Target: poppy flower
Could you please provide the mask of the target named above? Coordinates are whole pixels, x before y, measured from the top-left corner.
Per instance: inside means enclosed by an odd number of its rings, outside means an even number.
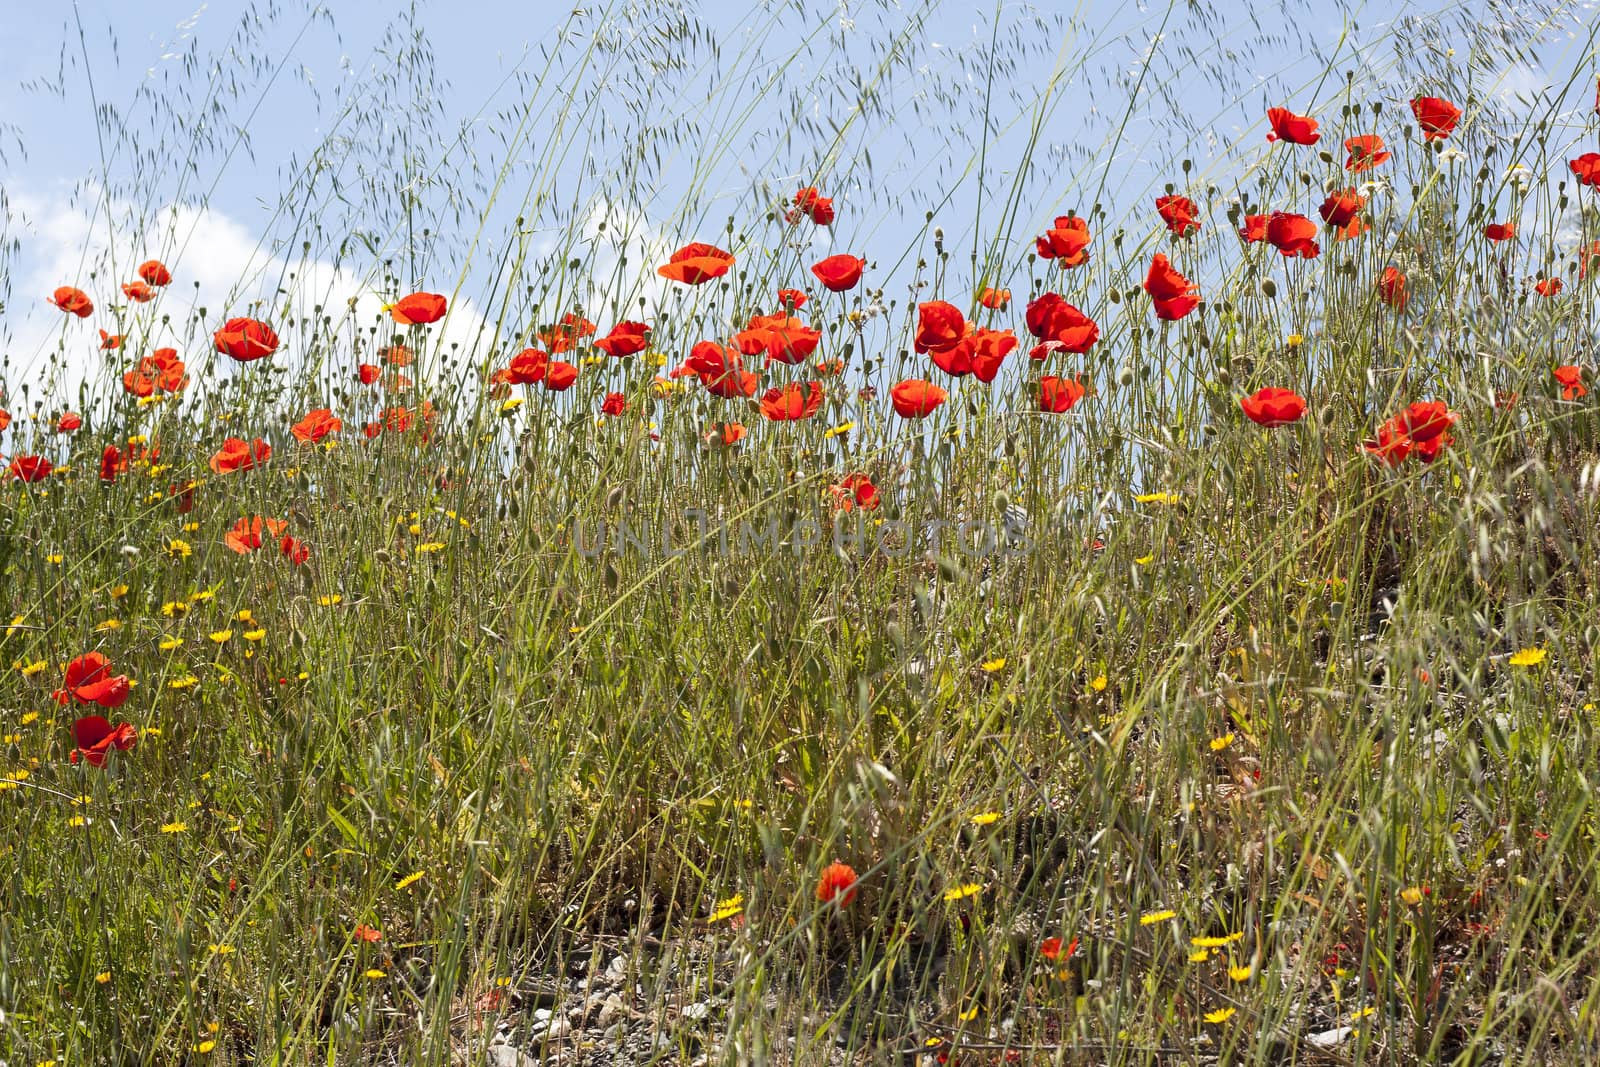
[[[660,276],[688,285],[698,285],[726,274],[736,260],[733,255],[710,244],[696,242],[684,246],[670,256],[667,264],[658,267],[657,272]]]
[[[1509,240],[1515,237],[1516,227],[1514,221],[1504,223],[1494,223],[1485,226],[1483,233],[1488,240],[1498,242]]]
[[[448,304],[445,296],[439,294],[424,292],[419,292],[405,296],[386,308],[395,322],[402,326],[430,324],[439,320],[446,314]]]
[[[753,396],[759,382],[757,374],[744,371],[739,355],[728,351],[722,346],[710,341],[700,341],[693,347],[683,366],[698,376],[709,393],[724,399],[734,399]]]
[[[1365,206],[1365,200],[1356,189],[1349,188],[1334,192],[1327,197],[1319,209],[1319,214],[1330,227],[1343,227],[1349,224]]]
[[[120,473],[125,473],[128,469],[128,461],[122,450],[115,445],[107,445],[103,451],[100,464],[99,476],[102,481],[108,482],[114,482]]]
[[[1394,266],[1389,266],[1384,269],[1377,283],[1380,298],[1383,302],[1399,311],[1403,311],[1408,303],[1409,295],[1406,288],[1407,277]]]
[[[1275,428],[1293,423],[1301,419],[1307,408],[1305,400],[1289,389],[1270,387],[1260,390],[1251,396],[1242,397],[1239,402],[1244,414],[1252,421],[1266,428]]]
[[[114,726],[103,716],[91,715],[74,720],[73,730],[76,747],[69,755],[70,762],[75,764],[82,760],[97,768],[103,767],[110,749],[126,751],[135,747],[138,739],[137,732],[133,726],[125,722],[120,722]]]
[[[765,353],[768,363],[777,362],[793,365],[802,362],[814,353],[821,340],[821,332],[805,324],[799,319],[781,312],[771,315],[756,315],[751,317],[748,328],[732,338],[742,354],[751,356]]]
[[[122,379],[125,390],[138,397],[148,396],[157,391],[174,392],[182,390],[188,383],[185,363],[178,358],[176,350],[171,348],[160,348],[139,360],[134,369],[123,374]]]
[[[622,415],[626,408],[626,398],[623,393],[615,392],[609,392],[604,398],[601,409],[603,415],[614,417]]]
[[[1375,438],[1363,442],[1363,449],[1389,467],[1396,467],[1406,459],[1412,449],[1412,443],[1397,419],[1391,419],[1380,426]]]
[[[1347,170],[1353,173],[1363,173],[1390,159],[1392,154],[1385,150],[1382,138],[1374,134],[1354,136],[1345,140],[1344,144],[1348,157],[1344,165]]]
[[[122,346],[124,339],[122,335],[115,335],[108,333],[105,329],[100,329],[101,342],[100,346],[101,350],[110,351],[118,349]]]
[[[1264,214],[1245,215],[1245,224],[1239,231],[1241,239],[1246,243],[1261,243],[1266,241],[1267,231],[1267,225],[1270,219],[1270,215]]]
[[[1042,412],[1060,414],[1070,411],[1086,394],[1086,390],[1079,380],[1050,376],[1042,376],[1039,382],[1039,407]]]
[[[1564,287],[1563,281],[1559,278],[1546,278],[1538,281],[1534,286],[1535,292],[1544,297],[1551,297],[1561,292]]]
[[[835,509],[847,512],[855,508],[863,510],[872,510],[878,508],[881,502],[879,493],[876,487],[865,474],[857,472],[851,474],[841,481],[830,486],[829,491]]]
[[[144,262],[137,267],[136,272],[141,280],[150,286],[163,287],[171,283],[172,276],[169,270],[161,261],[153,259]]]
[[[310,411],[298,422],[291,427],[292,435],[301,443],[317,443],[330,434],[334,434],[342,431],[342,421],[333,416],[330,409],[323,408]]]
[[[9,412],[0,407],[0,433],[8,428],[11,422],[11,416]]]
[[[1180,320],[1196,308],[1199,302],[1198,286],[1173,268],[1165,253],[1155,253],[1143,287],[1152,298],[1158,319],[1169,321]]]
[[[852,289],[860,282],[866,263],[864,258],[847,254],[837,254],[825,258],[812,266],[811,271],[829,291],[842,292]]]
[[[280,555],[289,559],[291,563],[297,566],[304,564],[309,558],[310,548],[301,539],[285,535],[279,542]]]
[[[94,306],[88,295],[78,288],[63,285],[54,290],[50,301],[63,311],[81,318],[88,317],[94,311]]]
[[[379,356],[385,364],[394,367],[408,367],[413,361],[413,354],[410,348],[402,344],[394,344],[383,349]]]
[[[917,329],[914,338],[914,348],[920,354],[953,348],[964,340],[969,330],[962,311],[946,301],[932,301],[919,304]]]
[[[24,482],[32,483],[44,480],[54,468],[48,459],[35,455],[20,455],[13,458],[7,469],[7,474]]]
[[[568,311],[559,322],[542,328],[537,334],[537,338],[553,354],[559,354],[572,350],[580,340],[593,335],[597,326],[582,316]]]
[[[1077,354],[1085,354],[1099,340],[1099,330],[1096,322],[1055,292],[1046,292],[1028,303],[1025,314],[1025,323],[1030,334],[1042,341],[1056,342],[1056,346],[1050,351],[1063,350]],[[1035,349],[1034,358],[1045,358]]]
[[[357,379],[364,385],[370,385],[378,381],[382,373],[382,368],[376,365],[363,363],[357,363]]]
[[[979,295],[978,301],[981,306],[991,310],[1004,310],[1009,304],[1012,292],[1008,289],[998,289],[991,287],[985,287]]]
[[[1576,255],[1580,280],[1586,278],[1589,271],[1592,266],[1600,265],[1600,240],[1595,240],[1585,249],[1577,250]]]
[[[107,708],[115,708],[124,704],[131,692],[130,680],[124,675],[112,676],[109,659],[101,652],[93,651],[79,656],[65,665],[63,688],[52,694],[58,703],[65,704],[72,700],[82,703],[92,703]]]
[[[616,324],[607,336],[593,342],[594,346],[614,357],[623,357],[635,354],[648,348],[648,338],[651,328],[642,322],[624,321]]]
[[[1315,224],[1307,217],[1299,214],[1283,212],[1273,212],[1266,223],[1265,239],[1285,257],[1316,258],[1321,249],[1315,240],[1316,230]]]
[[[124,283],[121,287],[122,291],[127,298],[139,303],[147,302],[154,298],[155,294],[151,286],[142,280],[137,280],[132,282]]]
[[[269,444],[259,437],[249,444],[240,438],[229,437],[224,442],[220,450],[211,457],[209,466],[215,473],[220,474],[249,470],[266,463],[270,457],[272,449]]]
[[[791,288],[782,288],[777,291],[777,300],[780,305],[791,310],[797,310],[804,306],[808,300],[807,294],[802,290]]]
[[[800,217],[809,217],[815,224],[823,226],[831,225],[836,218],[832,199],[822,197],[816,187],[807,187],[799,190],[794,197],[795,208],[787,213],[787,219],[791,224],[797,222]]]
[[[1446,138],[1454,129],[1462,114],[1461,110],[1447,100],[1436,97],[1422,97],[1411,100],[1410,106],[1424,134],[1426,140],[1431,141]]]
[[[1556,380],[1562,387],[1562,399],[1570,401],[1575,400],[1587,395],[1588,389],[1582,382],[1582,367],[1577,365],[1565,365],[1556,367],[1553,373]]]
[[[192,511],[194,504],[196,482],[189,481],[179,485],[169,485],[169,496],[173,498],[176,511],[180,514],[186,514]]]
[[[1073,938],[1064,944],[1061,938],[1057,937],[1043,939],[1040,945],[1040,956],[1053,963],[1064,962],[1074,955],[1079,943],[1079,938]]]
[[[68,411],[62,414],[56,422],[55,429],[56,433],[71,433],[82,427],[82,419],[77,413]]]
[[[1036,239],[1036,251],[1039,258],[1046,260],[1057,260],[1062,267],[1073,268],[1087,263],[1087,248],[1091,241],[1091,236],[1086,218],[1079,216],[1058,216],[1054,221],[1054,226]]]
[[[981,329],[974,332],[971,339],[972,349],[972,368],[974,376],[985,384],[994,381],[1005,359],[1020,342],[1011,330]]]
[[[1588,152],[1569,162],[1569,166],[1581,185],[1600,186],[1600,153],[1594,152]]]
[[[550,364],[548,356],[540,350],[529,348],[523,350],[511,359],[507,367],[493,375],[493,381],[513,385],[526,385],[535,384],[543,380]]]
[[[1198,210],[1197,205],[1187,197],[1179,195],[1167,195],[1157,198],[1156,203],[1157,210],[1170,232],[1180,237],[1186,237],[1198,231],[1202,225],[1197,218]]]
[[[214,335],[215,348],[239,362],[250,362],[271,355],[278,349],[279,339],[275,332],[265,323],[251,318],[239,317],[228,320]]]
[[[717,443],[724,447],[730,447],[747,436],[747,429],[742,423],[731,422],[713,426],[704,436],[708,443]]]
[[[1457,416],[1444,401],[1418,401],[1411,404],[1397,417],[1399,426],[1414,443],[1420,444],[1445,434],[1457,422]]]
[[[260,548],[265,541],[275,539],[282,535],[287,527],[286,521],[256,515],[251,517],[238,519],[224,536],[224,545],[234,552],[243,555]]]
[[[835,861],[821,871],[816,891],[816,898],[823,903],[837,903],[839,907],[847,907],[856,897],[858,877],[856,871],[851,867],[841,862]]]
[[[764,417],[774,421],[794,421],[810,418],[819,409],[824,398],[824,390],[819,382],[790,383],[781,388],[770,389],[763,395],[760,404]]]
[[[891,390],[891,402],[896,413],[903,418],[921,418],[930,414],[948,399],[948,394],[944,389],[925,380],[909,379],[897,383]]]
[[[578,367],[573,364],[563,361],[550,361],[542,383],[547,391],[561,392],[571,387],[575,382],[579,373]]]
[[[1268,110],[1267,115],[1271,130],[1266,137],[1269,142],[1279,140],[1298,145],[1311,145],[1317,143],[1320,137],[1317,120],[1307,116],[1296,114],[1283,107],[1275,107]]]

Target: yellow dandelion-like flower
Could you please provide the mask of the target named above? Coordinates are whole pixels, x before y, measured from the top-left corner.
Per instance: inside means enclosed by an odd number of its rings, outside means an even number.
[[[1007,661],[1005,657],[999,657],[981,663],[981,669],[987,673],[994,673],[1004,669],[1006,665]]]
[[[26,726],[38,720],[39,716],[39,712],[27,712],[22,715],[19,721],[20,725]]]
[[[236,952],[235,947],[230,944],[224,943],[216,943],[209,946],[211,952],[216,955],[230,955]]]
[[[395,891],[400,891],[409,887],[424,878],[425,872],[421,871],[416,871],[401,878],[395,885]]]
[[[121,629],[123,624],[120,619],[110,618],[98,623],[94,628],[95,632],[113,632]]]
[[[18,669],[24,678],[30,678],[42,672],[47,666],[47,662],[43,660],[18,665]]]
[[[175,690],[182,690],[194,687],[199,684],[199,679],[192,675],[187,675],[173,679],[168,682],[168,688]]]
[[[1142,914],[1139,920],[1141,926],[1148,926],[1167,921],[1176,917],[1176,911],[1169,909],[1165,909]]]
[[[225,630],[213,631],[208,635],[210,640],[215,643],[220,645],[226,643],[232,638],[233,634],[232,629],[223,629]]]
[[[1163,491],[1141,494],[1134,496],[1135,502],[1143,504],[1153,504],[1170,505],[1178,503],[1181,499],[1180,494]]]
[[[1232,1007],[1227,1007],[1209,1012],[1204,1015],[1204,1019],[1207,1023],[1216,1024],[1221,1024],[1226,1022],[1234,1016],[1236,1009]]]
[[[211,1039],[206,1039],[201,1041],[194,1046],[194,1051],[203,1055],[208,1054],[214,1050],[216,1046],[216,1042]]]
[[[1400,896],[1403,902],[1410,906],[1415,907],[1421,904],[1425,895],[1421,888],[1413,886],[1405,888],[1401,891]]]
[[[183,639],[175,636],[169,636],[162,639],[158,644],[158,649],[162,651],[172,651],[182,646],[184,642]]]
[[[980,1010],[978,1006],[973,1007],[960,1013],[958,1017],[961,1022],[969,1022],[976,1019]]]
[[[1254,968],[1252,964],[1247,964],[1239,965],[1235,964],[1229,966],[1228,975],[1231,980],[1235,982],[1244,982],[1249,980],[1254,974]]]
[[[386,972],[380,969],[374,968],[365,971],[364,976],[369,979],[374,980],[382,979],[386,977]]]
[[[190,608],[190,604],[184,601],[170,601],[163,604],[160,610],[162,615],[169,617],[181,617],[187,614]]]
[[[342,602],[342,596],[335,594],[318,597],[318,602],[320,606],[329,607],[334,606]]]
[[[187,824],[181,820],[160,825],[159,831],[164,834],[175,834],[185,832],[188,828]]]
[[[513,412],[524,403],[523,397],[512,397],[501,404],[499,409],[502,414],[508,414]]]
[[[848,433],[856,427],[854,421],[846,421],[825,431],[824,438],[829,439],[843,435]]]
[[[94,977],[95,981],[99,984],[105,984],[110,982],[112,976],[110,970],[97,973]]]
[[[1221,736],[1213,739],[1209,743],[1210,749],[1215,752],[1224,750],[1234,742],[1236,735],[1231,731]]]
[[[1191,945],[1200,948],[1218,948],[1243,939],[1243,932],[1239,932],[1221,936],[1200,936],[1191,938]]]
[[[45,557],[45,563],[52,565],[61,565],[64,561],[64,556],[58,553],[50,554]]]
[[[235,618],[238,621],[248,623],[253,622],[254,618],[252,610],[248,608],[244,608],[236,611]]]
[[[447,546],[441,542],[426,542],[416,546],[416,552],[420,554],[427,553],[434,553],[443,549]]]
[[[188,533],[193,533],[198,531],[200,527],[199,522],[188,522],[182,525],[182,531]]]
[[[1298,333],[1291,333],[1286,337],[1285,342],[1288,347],[1297,347],[1304,343],[1304,336]]]
[[[1097,692],[1105,691],[1109,683],[1106,675],[1100,674],[1091,680],[1089,684],[1091,689]]]
[[[16,615],[6,629],[5,636],[8,638],[14,635],[18,628],[25,624],[26,620],[26,616],[22,615]]]
[[[1191,953],[1188,957],[1189,962],[1193,963],[1206,962],[1210,957],[1210,949],[1202,948]]]
[[[263,628],[258,628],[252,630],[244,631],[241,636],[246,640],[252,642],[259,642],[265,638],[267,631]]]
[[[1517,667],[1533,667],[1541,664],[1547,659],[1547,651],[1542,648],[1527,648],[1518,651],[1510,656],[1509,661],[1510,665]]]
[[[119,584],[112,587],[109,592],[112,599],[122,599],[129,593],[129,586],[125,584]]]
[[[990,825],[998,821],[1001,817],[1000,813],[991,811],[987,811],[973,815],[970,820],[974,825],[982,827]]]
[[[981,883],[964,883],[944,892],[943,899],[947,902],[954,902],[973,897],[981,893],[984,887]]]
[[[1145,566],[1151,563],[1155,558],[1154,552],[1134,559],[1135,564],[1141,566]]]
[[[740,893],[718,902],[710,918],[710,922],[721,922],[743,913],[743,895]]]
[[[187,599],[192,603],[208,601],[214,598],[215,594],[215,590],[209,589],[192,592]]]
[[[419,523],[413,523],[407,527],[407,532],[414,536],[420,536],[424,531],[424,527]]]
[[[188,542],[175,538],[168,541],[165,547],[166,554],[175,559],[188,559],[192,554],[192,547]]]

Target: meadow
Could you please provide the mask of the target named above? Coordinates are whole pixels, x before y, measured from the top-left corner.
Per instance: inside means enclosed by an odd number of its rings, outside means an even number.
[[[1205,5],[1176,3],[1097,38],[1093,19],[996,8],[969,46],[929,53],[937,5],[819,13],[773,4],[737,23],[648,2],[575,11],[497,106],[455,127],[417,10],[399,17],[350,95],[327,94],[320,142],[286,162],[251,274],[207,277],[198,219],[250,149],[251,117],[294,62],[271,35],[322,32],[322,7],[253,7],[213,58],[198,42],[129,98],[86,109],[101,165],[66,197],[91,219],[44,292],[16,292],[24,251],[53,237],[0,195],[0,330],[0,1063],[699,1064],[1575,1064],[1600,1058],[1600,797],[1594,658],[1600,635],[1600,394],[1594,393],[1600,130],[1593,27],[1580,6],[1458,5],[1311,53],[1270,101],[1239,64],[1302,47]],[[1228,144],[1172,134],[1190,77],[1245,118]],[[1535,93],[1502,92],[1494,77],[1575,31],[1576,60]],[[1094,140],[1058,129],[1085,81],[1121,101]],[[93,63],[81,21],[64,49],[60,100]],[[51,318],[21,342],[24,301]]]

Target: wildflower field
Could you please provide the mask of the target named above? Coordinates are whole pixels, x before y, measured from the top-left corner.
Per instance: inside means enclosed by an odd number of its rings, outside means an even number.
[[[1600,61],[1593,4],[1554,0],[1367,6],[1104,5],[758,4],[745,11],[642,0],[477,21],[471,58],[440,59],[472,7],[278,1],[197,13],[164,42],[117,39],[76,4],[0,130],[0,1064],[1385,1064],[1574,1064],[1600,1061],[1600,707],[1600,394],[1594,393],[1600,258]],[[84,173],[46,186],[26,176],[48,140],[82,149]]]

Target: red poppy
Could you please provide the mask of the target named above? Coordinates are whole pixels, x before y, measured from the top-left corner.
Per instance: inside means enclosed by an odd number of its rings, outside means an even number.
[[[1267,226],[1270,216],[1266,214],[1245,215],[1245,224],[1239,231],[1241,239],[1246,243],[1261,243],[1266,240]]]
[[[1025,314],[1025,323],[1030,334],[1042,341],[1056,342],[1050,351],[1063,350],[1077,354],[1085,354],[1099,340],[1099,330],[1096,322],[1055,292],[1045,292],[1028,304]],[[1035,348],[1032,358],[1041,359],[1049,352],[1041,353]]]
[[[1058,260],[1061,266],[1069,268],[1080,266],[1087,262],[1087,248],[1091,241],[1091,236],[1086,218],[1078,216],[1058,216],[1054,222],[1054,226],[1036,240],[1036,251],[1039,258],[1047,260]]]
[[[11,422],[11,416],[9,412],[0,407],[0,433],[8,428]]]
[[[651,328],[642,322],[624,321],[616,324],[607,336],[593,342],[594,346],[614,357],[623,357],[635,354],[648,348],[648,338]]]
[[[1008,289],[998,289],[991,287],[985,287],[979,295],[978,301],[981,306],[991,310],[1004,310],[1009,304],[1012,292]]]
[[[968,327],[962,312],[952,304],[944,301],[932,301],[919,304],[918,323],[914,339],[914,348],[919,353],[935,352],[952,348],[962,342],[967,337]]]
[[[78,414],[70,411],[63,413],[58,419],[55,426],[56,433],[70,433],[82,427],[82,419]]]
[[[729,448],[747,436],[747,429],[742,423],[730,422],[711,427],[704,436],[708,443],[716,443]]]
[[[386,365],[396,367],[408,367],[413,361],[413,354],[410,348],[402,344],[394,344],[383,349],[380,353],[380,357]]]
[[[8,475],[24,482],[38,482],[48,477],[54,466],[44,457],[33,455],[20,455],[13,458],[7,469]]]
[[[192,480],[179,485],[169,485],[169,496],[173,498],[176,511],[180,514],[186,514],[192,511],[194,504],[195,490],[197,483]]]
[[[1015,348],[1019,342],[1011,330],[980,329],[973,332],[968,343],[957,347],[971,350],[971,371],[978,380],[988,383],[995,379],[1004,360]],[[942,353],[933,353],[932,357],[936,363],[940,362]]]
[[[797,310],[805,305],[808,300],[807,294],[802,290],[791,288],[783,288],[778,290],[777,294],[778,304],[791,310]]]
[[[546,390],[557,392],[565,391],[575,383],[579,373],[578,367],[565,361],[551,361],[542,382]]]
[[[900,382],[891,388],[891,399],[894,410],[902,418],[922,418],[933,412],[948,399],[948,394],[944,389],[925,380],[909,379]]]
[[[1042,412],[1057,414],[1069,412],[1086,394],[1086,390],[1079,380],[1050,376],[1042,376],[1039,382],[1039,407]]]
[[[1264,427],[1273,428],[1291,424],[1303,417],[1307,407],[1305,400],[1289,389],[1270,387],[1260,390],[1251,396],[1242,397],[1239,402],[1242,410],[1249,419]]]
[[[176,351],[171,348],[162,348],[139,360],[134,369],[123,373],[122,380],[125,390],[131,394],[140,397],[151,396],[155,391],[175,392],[184,388],[188,383],[184,361],[178,359]]]
[[[125,751],[135,748],[138,738],[136,729],[130,723],[120,722],[114,726],[104,716],[92,715],[75,720],[73,730],[76,747],[69,755],[70,762],[76,764],[80,759],[97,768],[103,767],[110,749]]]
[[[1582,382],[1583,367],[1576,365],[1565,365],[1556,367],[1553,373],[1556,380],[1562,387],[1562,399],[1570,401],[1575,400],[1587,395],[1588,389]]]
[[[1267,136],[1268,141],[1282,140],[1288,143],[1303,145],[1311,145],[1317,143],[1320,137],[1317,121],[1309,116],[1298,115],[1281,106],[1268,109],[1267,116],[1272,129]]]
[[[787,213],[787,221],[794,224],[801,216],[809,217],[815,224],[823,226],[831,225],[835,219],[835,213],[832,198],[823,198],[815,187],[807,187],[798,191],[794,197],[795,208]]]
[[[1585,249],[1578,250],[1576,256],[1578,263],[1578,271],[1580,280],[1586,278],[1589,270],[1593,266],[1600,265],[1600,240],[1595,240]]]
[[[439,320],[446,314],[448,304],[445,296],[435,293],[419,292],[405,296],[386,308],[396,323],[402,326],[430,324]]]
[[[298,422],[291,427],[292,435],[301,443],[317,443],[330,434],[334,434],[342,431],[342,421],[333,416],[330,409],[323,408],[310,411]]]
[[[358,363],[357,370],[358,380],[364,385],[370,385],[378,381],[382,373],[382,368],[376,365],[363,363]]]
[[[215,473],[220,474],[249,470],[266,463],[270,457],[272,449],[269,444],[259,437],[249,444],[240,438],[228,437],[224,442],[220,450],[211,457],[209,466]]]
[[[759,383],[759,375],[744,371],[740,357],[714,342],[702,341],[694,345],[684,367],[697,375],[709,393],[724,399],[735,399],[753,396]]]
[[[733,339],[743,355],[755,355],[765,353],[767,362],[779,362],[792,365],[802,362],[813,354],[821,339],[821,332],[805,324],[799,319],[781,312],[771,315],[756,315],[751,318],[747,329],[735,335]]]
[[[547,354],[537,349],[528,348],[523,350],[510,360],[508,367],[496,373],[493,377],[494,382],[516,385],[525,385],[536,384],[544,379],[550,364]]]
[[[381,940],[381,931],[364,924],[360,924],[352,931],[352,936],[357,940],[369,943],[375,943]]]
[[[824,390],[819,382],[790,383],[781,388],[770,389],[763,395],[760,404],[764,417],[774,421],[793,421],[811,418],[820,407],[824,398]]]
[[[128,469],[128,462],[122,450],[114,445],[107,445],[102,454],[99,473],[100,480],[107,482],[114,482],[120,473],[125,473]]]
[[[1156,253],[1143,286],[1152,298],[1158,319],[1169,321],[1181,320],[1199,305],[1198,286],[1173,268],[1165,253]]]
[[[162,287],[171,283],[172,276],[169,270],[161,261],[152,259],[140,264],[136,270],[141,280],[151,286]]]
[[[1329,195],[1319,209],[1319,214],[1330,227],[1345,227],[1354,219],[1365,206],[1365,200],[1356,189],[1350,188],[1337,191]]]
[[[122,335],[115,335],[108,333],[105,329],[100,329],[101,344],[100,345],[101,350],[110,351],[118,349],[122,346],[124,339]]]
[[[1424,133],[1425,140],[1431,141],[1446,138],[1454,129],[1462,114],[1461,110],[1449,101],[1436,97],[1424,97],[1414,99],[1410,102],[1412,111]]]
[[[1079,943],[1079,938],[1073,938],[1064,945],[1061,938],[1057,937],[1043,939],[1040,946],[1040,956],[1053,963],[1066,961],[1074,955]]]
[[[1559,278],[1544,278],[1535,283],[1534,290],[1543,297],[1551,297],[1561,292],[1564,287],[1563,281]]]
[[[824,904],[836,902],[840,907],[847,907],[856,897],[858,877],[853,868],[841,862],[835,861],[822,870],[817,886],[816,893],[817,899]]]
[[[214,335],[216,350],[240,362],[253,361],[272,354],[278,349],[279,337],[266,323],[250,318],[239,317],[228,320]]]
[[[63,311],[83,318],[88,317],[94,311],[94,306],[88,295],[78,288],[63,285],[54,290],[50,301]]]
[[[279,542],[280,555],[289,559],[291,563],[297,566],[304,564],[309,558],[310,552],[309,546],[300,539],[285,535]]]
[[[593,335],[597,326],[582,316],[572,312],[567,312],[559,323],[542,328],[537,334],[538,340],[549,349],[551,354],[559,354],[572,350],[580,340]]]
[[[604,398],[601,409],[603,415],[614,417],[622,415],[626,408],[626,398],[624,394],[619,392],[609,392]]]
[[[667,264],[658,267],[657,273],[661,276],[687,285],[698,285],[726,274],[736,260],[733,255],[710,244],[697,242],[686,245],[672,254]]]
[[[1381,301],[1399,311],[1403,311],[1408,303],[1409,295],[1406,287],[1407,281],[1406,276],[1393,266],[1387,266],[1378,280],[1377,286]]]
[[[1484,235],[1488,240],[1498,242],[1514,239],[1516,228],[1514,222],[1488,224],[1484,229]]]
[[[149,284],[141,280],[122,284],[121,289],[125,296],[131,300],[141,303],[147,302],[154,298],[155,293]]]
[[[1581,185],[1600,186],[1600,153],[1594,152],[1588,152],[1569,162],[1569,166]]]
[[[1265,239],[1286,258],[1300,257],[1310,259],[1318,256],[1320,248],[1315,240],[1316,230],[1315,224],[1308,218],[1299,214],[1283,212],[1273,212],[1267,221]]]
[[[1167,195],[1157,198],[1156,203],[1157,210],[1170,232],[1180,237],[1186,237],[1198,231],[1202,227],[1197,217],[1198,211],[1197,205],[1187,197],[1179,195]]]
[[[1353,173],[1360,173],[1370,170],[1391,158],[1391,154],[1385,150],[1382,138],[1374,134],[1351,137],[1345,140],[1344,145],[1348,155],[1344,168]]]
[[[832,499],[833,506],[838,510],[847,511],[857,508],[864,510],[872,510],[878,508],[881,502],[879,493],[876,487],[865,474],[857,472],[851,474],[841,481],[830,486],[828,492]]]
[[[72,700],[82,703],[92,703],[107,708],[115,708],[124,704],[131,692],[130,680],[124,675],[112,676],[110,668],[110,660],[102,652],[94,651],[78,656],[65,666],[63,687],[52,694],[58,703],[65,704]]]
[[[854,288],[860,281],[866,262],[864,258],[846,254],[838,254],[827,257],[812,266],[811,271],[825,287],[834,292],[843,292]]]
[[[1412,449],[1412,443],[1397,419],[1391,419],[1380,426],[1376,438],[1363,442],[1364,450],[1390,467],[1396,467],[1406,459]]]
[[[1421,444],[1447,434],[1457,420],[1457,416],[1444,401],[1419,401],[1411,403],[1397,418],[1398,425],[1415,444]]]
[[[265,541],[279,537],[288,526],[284,520],[256,516],[238,519],[224,536],[224,544],[235,553],[243,555],[260,548]]]

